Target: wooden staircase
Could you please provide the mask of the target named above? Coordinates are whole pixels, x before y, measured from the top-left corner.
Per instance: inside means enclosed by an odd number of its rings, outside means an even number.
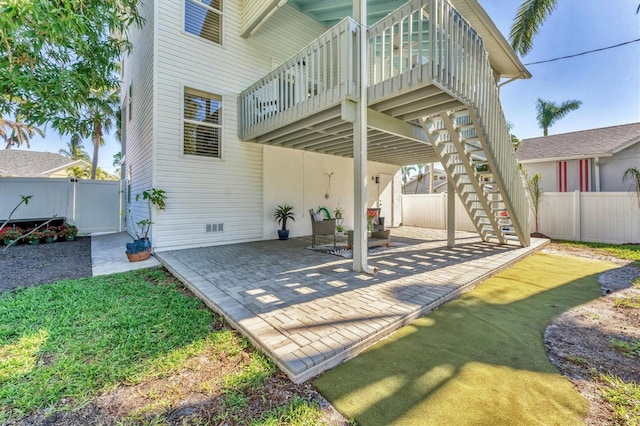
[[[501,189],[502,185],[497,182],[491,167],[490,155],[485,149],[481,130],[476,127],[478,121],[471,118],[473,114],[472,108],[464,108],[424,118],[424,127],[447,174],[483,241],[495,241],[503,244],[514,242],[524,245],[528,245],[528,238],[518,233],[518,225],[512,221],[513,210]]]

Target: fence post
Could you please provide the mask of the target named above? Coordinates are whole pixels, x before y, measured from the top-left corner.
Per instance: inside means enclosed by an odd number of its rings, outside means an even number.
[[[447,246],[451,248],[455,247],[455,209],[456,195],[455,190],[453,184],[449,178],[447,184],[447,226]]]
[[[573,217],[574,223],[574,241],[581,241],[581,192],[577,189],[574,193],[574,213]]]

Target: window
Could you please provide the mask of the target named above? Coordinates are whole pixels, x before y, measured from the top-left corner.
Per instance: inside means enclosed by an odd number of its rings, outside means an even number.
[[[185,31],[218,44],[222,44],[222,0],[185,0]]]
[[[184,92],[184,121],[183,148],[184,154],[205,156],[221,158],[221,137],[222,127],[221,123],[222,105],[222,97],[197,90],[185,87]]]

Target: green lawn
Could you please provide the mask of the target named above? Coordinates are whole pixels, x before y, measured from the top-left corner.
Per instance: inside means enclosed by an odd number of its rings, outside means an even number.
[[[543,331],[552,319],[570,308],[600,297],[598,278],[600,273],[615,266],[607,262],[539,253],[486,281],[469,293],[405,327],[348,362],[324,374],[313,383],[342,413],[366,426],[396,424],[417,425],[480,424],[484,425],[543,424],[580,424],[588,409],[588,403],[554,367],[548,359],[543,342]]]
[[[0,423],[46,408],[56,411],[78,409],[99,394],[113,390],[117,385],[134,386],[153,379],[161,379],[180,371],[191,371],[198,368],[198,361],[206,356],[214,366],[208,368],[207,373],[225,370],[223,375],[195,385],[198,391],[206,390],[212,397],[224,398],[222,409],[215,413],[215,422],[233,422],[248,399],[245,393],[252,393],[276,372],[276,368],[263,356],[252,349],[243,337],[221,325],[220,320],[196,298],[188,294],[174,278],[159,269],[155,269],[42,285],[0,295]],[[271,424],[281,424],[291,417],[301,422],[318,415],[318,408],[306,401],[297,400],[274,408],[267,413],[255,413],[256,420],[263,417]],[[130,415],[136,420],[149,419],[181,402],[177,391],[159,392],[155,389],[148,394],[149,405],[139,405]],[[158,417],[151,423],[162,424],[163,420]]]

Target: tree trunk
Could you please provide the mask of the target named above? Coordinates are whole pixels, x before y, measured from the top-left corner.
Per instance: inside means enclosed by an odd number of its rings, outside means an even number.
[[[100,141],[102,136],[102,126],[99,124],[94,124],[93,135],[93,139],[92,137],[94,147],[93,151],[92,164],[91,175],[90,179],[94,180],[96,179],[96,175],[98,164],[98,158],[100,145]]]

